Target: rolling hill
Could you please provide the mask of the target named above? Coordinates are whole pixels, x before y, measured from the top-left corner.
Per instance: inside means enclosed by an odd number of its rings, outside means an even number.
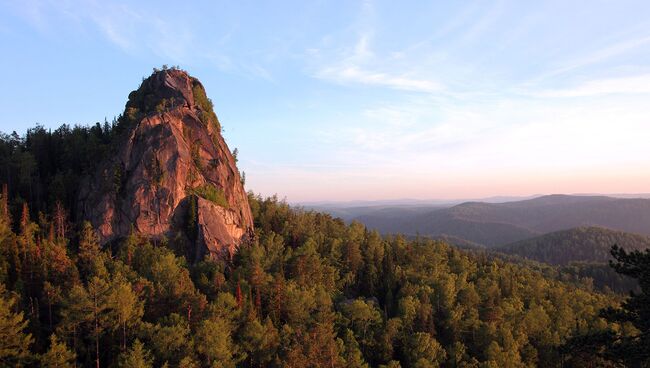
[[[383,233],[401,233],[409,235],[418,234],[432,236],[446,235],[464,239],[490,247],[507,244],[541,235],[546,233],[578,227],[592,226],[603,227],[626,232],[650,235],[650,199],[634,198],[616,198],[604,196],[586,196],[550,195],[527,200],[502,203],[468,202],[446,208],[432,209],[428,212],[394,215],[387,209],[370,214],[361,215],[353,219]]]
[[[495,248],[501,252],[517,255],[530,259],[556,265],[566,265],[573,262],[583,262],[606,263],[611,259],[609,251],[611,246],[615,244],[627,250],[642,250],[650,248],[650,237],[597,227],[579,227],[550,233]]]

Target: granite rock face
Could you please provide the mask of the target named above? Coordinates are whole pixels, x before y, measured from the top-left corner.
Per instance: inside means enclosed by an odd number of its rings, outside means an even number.
[[[248,201],[235,160],[220,132],[220,125],[200,82],[183,71],[174,69],[157,71],[143,82],[139,89],[131,93],[120,123],[121,132],[113,154],[99,165],[97,172],[82,183],[79,195],[79,213],[96,228],[103,244],[125,237],[132,231],[151,238],[185,239],[192,246],[195,259],[201,259],[207,254],[216,257],[232,256],[242,241],[253,235],[253,221]]]

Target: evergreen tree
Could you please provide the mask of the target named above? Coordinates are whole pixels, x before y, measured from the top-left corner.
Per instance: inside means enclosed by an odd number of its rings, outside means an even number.
[[[221,318],[218,317],[205,320],[200,323],[195,333],[196,348],[198,353],[203,357],[210,367],[234,368],[237,362],[246,356],[242,356],[234,343],[232,339],[232,332],[230,324]]]
[[[16,299],[11,296],[7,296],[4,285],[0,284],[0,365],[8,367],[18,367],[23,366],[29,362],[32,356],[30,350],[30,346],[34,341],[31,334],[24,332],[29,322],[23,318],[23,312],[13,312],[16,305]]]
[[[135,341],[130,349],[124,353],[120,354],[118,367],[127,368],[148,368],[153,367],[152,360],[149,352],[145,349],[143,344],[139,340],[135,340]]]
[[[70,368],[75,367],[75,353],[70,350],[69,349],[64,342],[60,341],[54,333],[50,337],[50,345],[46,353],[41,356],[40,361],[41,367],[50,368]]]
[[[139,323],[144,311],[142,304],[133,290],[131,284],[126,281],[117,281],[111,287],[106,302],[111,315],[114,322],[111,327],[114,331],[119,330],[122,336],[122,350],[126,350],[128,329]]]
[[[82,226],[79,243],[78,265],[80,272],[84,278],[89,279],[94,275],[101,275],[106,273],[98,238],[95,231],[92,226],[88,221],[85,221]]]
[[[368,364],[366,363],[360,350],[359,345],[356,340],[352,331],[347,328],[343,340],[343,347],[345,351],[345,366],[349,368],[369,368]]]
[[[170,315],[161,319],[158,323],[146,330],[147,337],[154,356],[159,363],[166,362],[172,366],[179,365],[184,361],[188,364],[193,361],[194,353],[194,342],[192,338],[190,327],[187,320],[178,314],[173,313]]]
[[[408,361],[412,367],[424,368],[435,367],[439,367],[446,358],[446,353],[439,342],[426,333],[419,332],[407,338],[407,341],[404,353],[406,356]]]
[[[632,329],[622,329],[593,333],[576,337],[565,346],[565,351],[580,356],[585,355],[579,353],[595,353],[601,358],[631,367],[645,367],[650,365],[650,249],[643,252],[637,250],[629,252],[615,245],[610,251],[615,261],[610,261],[610,265],[619,273],[638,280],[640,292],[631,292],[629,297],[622,304],[620,308],[608,308],[601,311],[601,315],[609,321],[618,323],[624,327],[630,325]]]

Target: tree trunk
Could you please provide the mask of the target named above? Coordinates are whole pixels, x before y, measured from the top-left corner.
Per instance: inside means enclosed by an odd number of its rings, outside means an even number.
[[[126,320],[124,320],[123,323],[123,350],[126,350]]]
[[[50,332],[52,329],[52,309],[51,296],[51,292],[48,291],[47,296],[48,294],[48,310],[49,324]]]
[[[76,351],[76,345],[77,340],[76,335],[76,325],[74,325],[73,328],[73,351],[77,352]],[[76,368],[76,358],[74,361],[74,367]]]
[[[99,349],[99,331],[97,305],[97,296],[95,292],[94,299],[94,307],[95,331],[96,363],[96,368],[100,368]]]

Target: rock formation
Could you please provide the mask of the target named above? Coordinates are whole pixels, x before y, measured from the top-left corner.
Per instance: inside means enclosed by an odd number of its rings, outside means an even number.
[[[82,183],[79,195],[80,212],[97,230],[103,244],[125,237],[132,231],[152,238],[183,239],[191,245],[194,259],[202,259],[208,251],[212,256],[223,257],[234,253],[242,240],[252,233],[253,224],[251,212],[235,160],[221,135],[219,122],[200,82],[183,71],[172,69],[154,72],[150,77],[144,80],[138,90],[131,93],[118,127],[121,132],[113,154],[98,166],[97,173]]]

